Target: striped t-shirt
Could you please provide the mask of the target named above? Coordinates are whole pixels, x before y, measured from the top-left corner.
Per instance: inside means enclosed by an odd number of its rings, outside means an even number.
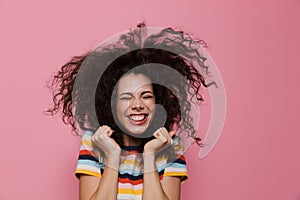
[[[122,149],[121,161],[119,167],[118,190],[117,199],[127,199],[138,200],[142,199],[143,187],[143,166],[142,153],[143,149],[140,147],[130,146]],[[78,178],[82,174],[95,176],[100,178],[103,173],[105,164],[105,158],[96,149],[92,143],[91,139],[94,133],[91,131],[86,131],[83,135],[81,139],[81,143],[78,161],[75,173]],[[168,162],[167,156],[161,156],[156,159],[156,166],[161,181],[164,176],[175,176],[181,178],[181,182],[187,179],[187,171],[185,159],[183,155],[183,146],[181,142],[177,136],[172,140],[174,141],[172,147],[176,156],[173,162]]]

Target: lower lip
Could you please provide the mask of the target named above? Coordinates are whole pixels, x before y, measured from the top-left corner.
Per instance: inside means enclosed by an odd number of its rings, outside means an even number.
[[[134,125],[143,125],[147,120],[148,115],[147,117],[146,115],[145,119],[144,119],[140,121],[136,121],[129,119],[129,122]]]

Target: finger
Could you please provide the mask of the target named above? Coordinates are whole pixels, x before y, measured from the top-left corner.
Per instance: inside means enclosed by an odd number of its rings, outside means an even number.
[[[94,137],[94,139],[98,138],[103,136],[103,127],[99,127],[95,133],[93,137]]]
[[[173,145],[174,141],[175,140],[171,139],[170,144],[171,145]]]
[[[109,136],[110,138],[111,136],[114,132],[115,131],[110,129],[108,134]]]
[[[156,134],[156,138],[166,137],[165,136],[165,134],[163,128],[158,128],[160,129],[157,129],[155,136]]]
[[[160,137],[158,139],[162,142],[160,143],[165,144],[169,142],[168,138],[163,135],[160,135]]]
[[[170,137],[173,137],[175,135],[176,131],[174,130],[173,130],[169,132]]]
[[[167,137],[168,143],[168,144],[172,145],[174,142],[172,138],[175,134],[177,132],[173,130],[169,132],[165,129],[163,132],[164,132],[166,139]]]
[[[105,133],[106,133],[106,132],[108,128],[109,127],[105,125],[101,127],[102,132]]]
[[[169,133],[165,127],[164,126],[161,130],[161,131],[163,135],[163,136],[167,138],[169,144],[170,143],[171,145],[172,141],[172,137],[175,133],[175,131],[170,131]]]
[[[105,135],[111,137],[109,136],[113,133],[111,133],[112,129],[108,126],[104,125],[106,126],[104,126],[102,131]]]
[[[156,130],[153,135],[155,138],[159,138],[162,133],[161,132],[161,128],[160,128]]]
[[[159,138],[159,132],[157,131],[152,135],[156,138]]]
[[[158,130],[161,130],[159,131],[165,135],[169,134],[168,133],[167,129],[164,127],[162,127]]]
[[[163,129],[160,129],[158,133],[159,138],[158,136],[157,140],[158,138],[163,144],[164,142],[164,144],[169,142],[170,138],[170,135],[169,137],[167,133],[169,132],[166,133]]]
[[[100,129],[101,134],[104,134],[105,133],[105,129],[106,127],[105,126],[101,126]]]

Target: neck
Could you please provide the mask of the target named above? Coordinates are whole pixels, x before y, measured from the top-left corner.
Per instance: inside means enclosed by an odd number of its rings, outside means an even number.
[[[142,144],[142,138],[138,138],[131,136],[127,134],[123,134],[123,142],[124,146],[141,146]]]

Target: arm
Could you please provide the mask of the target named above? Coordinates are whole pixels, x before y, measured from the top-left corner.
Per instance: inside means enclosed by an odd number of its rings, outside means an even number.
[[[143,196],[143,200],[153,199],[160,200],[178,200],[180,199],[180,195],[181,183],[180,178],[176,177],[163,177],[163,179],[161,183],[159,177],[155,164],[155,157],[154,153],[147,153],[145,154],[144,155],[144,181]]]
[[[118,173],[120,160],[120,156],[121,150],[117,143],[110,137],[113,132],[108,126],[101,126],[95,133],[91,138],[91,142],[100,148],[104,153],[107,159],[102,176],[99,178],[95,176],[87,175],[81,175],[79,179],[80,181],[80,189],[79,187],[80,195],[80,200],[103,200],[101,199],[110,200],[116,200],[117,196],[118,184]]]
[[[115,169],[107,166],[105,166],[104,171],[101,178],[95,177],[96,176],[85,175],[81,175],[79,180],[80,184],[79,193],[80,191],[80,200],[103,200],[101,199],[108,200],[116,200],[117,196],[118,180],[118,170]]]

